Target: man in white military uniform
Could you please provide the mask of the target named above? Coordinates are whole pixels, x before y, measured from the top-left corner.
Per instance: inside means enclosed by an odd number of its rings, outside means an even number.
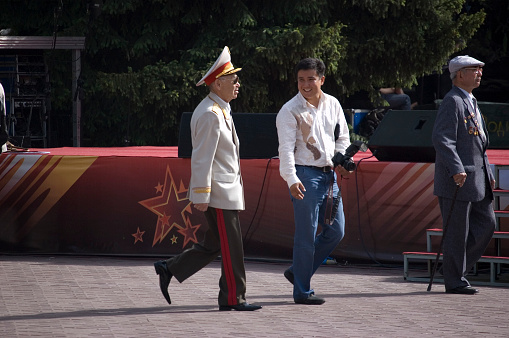
[[[239,155],[239,142],[231,114],[229,102],[237,97],[240,85],[237,73],[242,68],[234,68],[231,62],[229,48],[225,47],[213,66],[197,84],[199,86],[205,83],[210,88],[210,93],[194,110],[190,124],[193,149],[191,159],[191,178],[188,196],[197,210],[204,212],[209,226],[203,241],[194,245],[180,254],[167,260],[158,261],[154,265],[160,280],[160,288],[168,303],[171,304],[168,287],[173,276],[181,283],[222,254],[222,273],[219,284],[220,288],[218,300],[220,310],[254,311],[262,307],[247,303],[245,298],[246,282],[242,237],[238,214],[239,210],[245,210]]]

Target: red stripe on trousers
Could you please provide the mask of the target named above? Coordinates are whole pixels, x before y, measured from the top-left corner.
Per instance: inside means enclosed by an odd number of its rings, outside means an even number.
[[[216,209],[217,215],[217,224],[220,238],[223,264],[228,291],[228,305],[237,305],[236,287],[235,278],[233,272],[233,268],[230,253],[228,238],[225,225],[224,217],[222,209]]]

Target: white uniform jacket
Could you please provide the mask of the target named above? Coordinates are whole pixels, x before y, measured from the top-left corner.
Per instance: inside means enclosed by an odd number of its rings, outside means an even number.
[[[242,180],[240,171],[239,142],[230,111],[229,104],[220,99],[216,94],[210,93],[197,107],[193,113],[190,124],[192,144],[191,167],[191,179],[188,194],[189,199],[194,203],[208,203],[210,207],[228,210],[244,210],[245,206]]]

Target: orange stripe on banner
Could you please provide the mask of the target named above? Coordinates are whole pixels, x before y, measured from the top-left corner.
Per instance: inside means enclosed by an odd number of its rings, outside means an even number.
[[[35,192],[45,180],[49,174],[58,164],[61,158],[55,158],[55,162],[53,156],[44,155],[33,165],[19,181],[17,185],[17,189],[18,194],[12,194],[14,205],[19,212],[21,212],[30,205],[29,201],[34,197]]]
[[[363,196],[363,202],[360,206],[361,224],[368,224],[366,234],[370,234],[373,238],[373,244],[377,241],[391,242],[405,239],[418,241],[422,233],[422,229],[434,226],[440,221],[440,214],[437,208],[437,200],[433,197],[433,185],[434,165],[429,163],[391,163],[383,167],[382,171],[377,173],[377,180],[366,189]],[[378,223],[380,228],[385,229],[382,233],[372,229],[369,224]]]
[[[17,229],[16,236],[20,240],[29,234],[32,229],[65,194],[70,188],[85,172],[97,158],[88,156],[59,156],[47,155],[37,156],[37,160],[33,163],[34,155],[17,154],[12,156],[11,164],[2,160],[0,176],[0,202],[2,206],[0,213],[0,219],[7,217],[9,222],[17,222]]]
[[[23,161],[20,161],[13,165],[13,166],[8,172],[7,169],[12,162],[13,162],[14,156],[8,156],[2,163],[0,166],[0,175],[4,175],[0,177],[0,191],[4,189],[10,181],[17,171],[21,165],[22,165]],[[0,200],[1,202],[1,197]]]
[[[236,287],[235,278],[233,272],[233,270],[230,253],[228,238],[222,209],[216,209],[217,215],[217,222],[221,244],[222,258],[225,276],[227,282],[228,292],[228,305],[237,305]]]

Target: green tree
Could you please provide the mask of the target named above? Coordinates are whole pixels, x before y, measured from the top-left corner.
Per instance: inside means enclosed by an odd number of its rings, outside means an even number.
[[[13,35],[53,35],[86,36],[86,50],[83,55],[83,122],[85,145],[101,146],[136,145],[163,145],[176,144],[178,137],[178,124],[181,113],[192,110],[206,94],[207,88],[194,86],[226,45],[231,48],[233,65],[243,68],[241,75],[241,95],[231,103],[233,111],[258,113],[275,112],[297,92],[293,72],[295,64],[302,58],[310,56],[322,58],[327,66],[325,90],[341,99],[360,90],[368,90],[375,100],[375,87],[390,85],[408,87],[416,83],[418,77],[441,69],[450,55],[463,49],[484,20],[485,14],[482,6],[470,11],[463,10],[467,0],[244,0],[240,1],[210,0],[181,1],[175,0],[106,0],[98,15],[91,3],[67,0],[41,1],[21,1],[11,0],[1,8],[0,19],[2,25],[13,29]],[[48,51],[45,55],[51,71],[53,109],[62,111],[69,116],[71,103],[69,65],[63,62],[63,52]]]

